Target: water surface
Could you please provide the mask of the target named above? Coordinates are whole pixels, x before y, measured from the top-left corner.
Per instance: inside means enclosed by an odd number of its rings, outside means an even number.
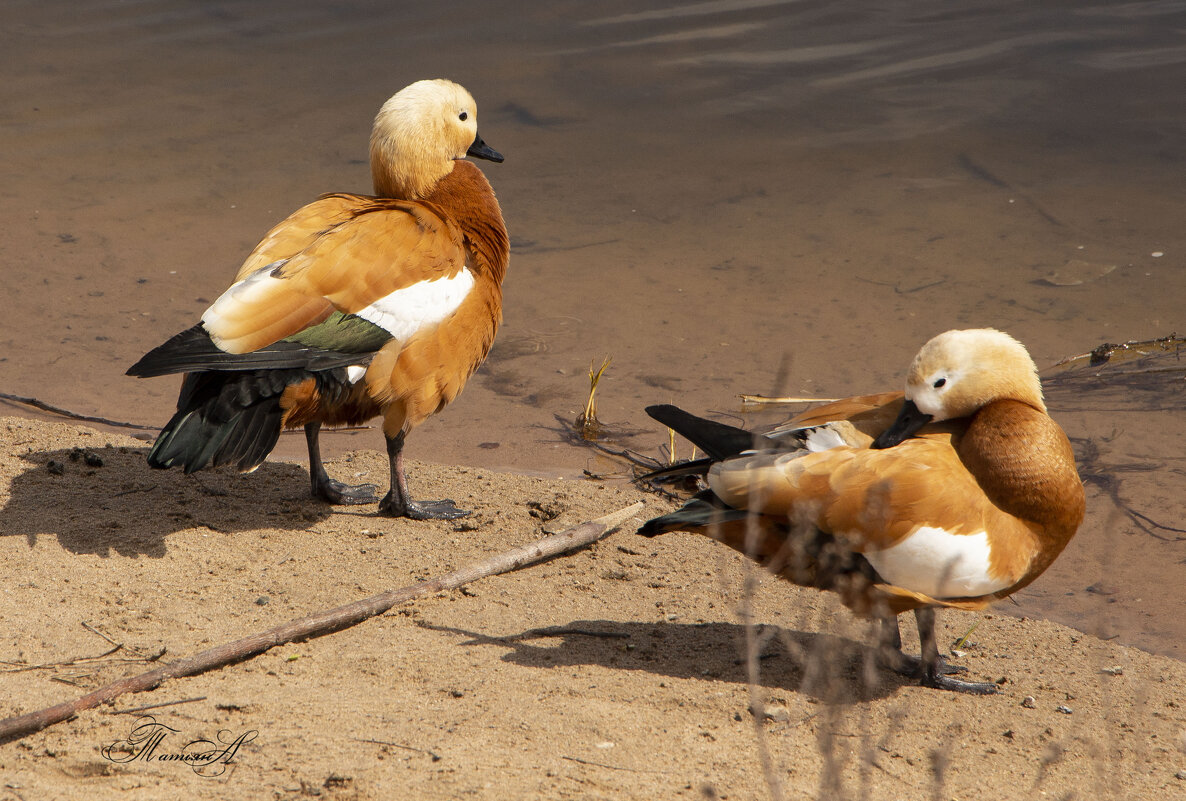
[[[911,354],[931,335],[951,327],[996,326],[1024,340],[1041,366],[1106,341],[1149,338],[1184,329],[1186,168],[1186,4],[1178,2],[1091,3],[733,1],[576,3],[184,2],[173,0],[80,3],[9,2],[0,36],[7,102],[0,104],[0,258],[9,301],[0,336],[0,391],[38,398],[83,413],[160,425],[173,409],[176,380],[132,381],[122,373],[139,355],[197,319],[263,232],[293,209],[326,191],[369,191],[366,141],[374,111],[388,95],[419,77],[451,77],[478,98],[482,136],[508,157],[504,165],[481,164],[498,192],[513,239],[504,326],[490,359],[454,406],[411,436],[410,454],[422,460],[564,474],[620,469],[565,441],[566,428],[584,404],[589,363],[614,358],[598,393],[601,419],[635,435],[616,443],[656,456],[666,439],[641,413],[647,403],[675,401],[693,410],[738,411],[738,392],[833,396],[897,387]],[[1122,410],[1052,399],[1052,409],[1074,437],[1096,445],[1101,469],[1121,482],[1111,496],[1092,483],[1088,523],[1063,559],[1019,600],[1021,613],[1048,615],[1180,657],[1186,637],[1186,599],[1176,592],[1186,572],[1186,544],[1165,528],[1142,531],[1114,500],[1173,527],[1184,521],[1183,413]],[[377,431],[328,436],[327,451],[381,447]],[[300,437],[285,437],[278,455],[301,457]]]

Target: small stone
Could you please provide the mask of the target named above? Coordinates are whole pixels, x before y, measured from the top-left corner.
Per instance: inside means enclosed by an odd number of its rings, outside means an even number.
[[[1115,676],[1123,675],[1123,668],[1117,665],[1101,669],[1101,672],[1108,675]]]
[[[1175,778],[1179,780],[1186,780],[1186,770],[1180,770],[1175,774]]]
[[[1069,715],[1072,714],[1072,709],[1064,705],[1060,705],[1056,707],[1056,711],[1060,712],[1060,713]]]
[[[55,460],[50,460],[47,465],[48,472],[52,475],[63,475],[65,471],[65,464]]]
[[[83,454],[84,463],[88,466],[93,467],[100,467],[104,466],[103,459],[98,455],[88,451]]]
[[[454,698],[460,698],[464,697],[464,692],[459,689],[451,689],[449,692],[450,696]]]
[[[1036,699],[1032,696],[1028,695],[1023,698],[1021,702],[1021,706],[1023,707],[1032,709],[1036,707]]]
[[[267,596],[259,596],[254,602],[256,605],[261,606],[267,605],[270,601],[270,598]]]

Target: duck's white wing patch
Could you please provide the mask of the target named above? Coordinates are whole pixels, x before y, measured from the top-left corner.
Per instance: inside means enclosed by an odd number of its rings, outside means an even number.
[[[429,281],[424,281],[391,293],[354,314],[386,330],[397,340],[406,340],[424,327],[438,324],[455,312],[474,286],[474,274],[464,268],[452,277],[444,277]]]
[[[845,446],[849,444],[841,433],[831,423],[807,428],[804,443],[807,450],[811,452],[818,452],[838,447]]]
[[[367,365],[350,365],[346,367],[347,378],[350,383],[356,383],[364,377],[367,371],[368,367]]]
[[[890,548],[865,551],[864,556],[886,582],[939,599],[982,596],[1009,587],[1011,581],[990,576],[990,548],[986,531],[968,535],[951,533],[941,528],[922,526]]]
[[[861,436],[855,427],[845,419],[808,426],[791,427],[784,424],[766,433],[765,437],[775,442],[777,447],[801,449],[811,452],[819,452],[843,446],[861,447]]]
[[[280,260],[264,266],[228,287],[202,315],[201,321],[209,331],[219,331],[222,319],[228,317],[232,318],[243,315],[241,305],[253,303],[266,296],[273,290],[273,286],[282,280],[272,276],[273,270],[284,264],[286,260]]]

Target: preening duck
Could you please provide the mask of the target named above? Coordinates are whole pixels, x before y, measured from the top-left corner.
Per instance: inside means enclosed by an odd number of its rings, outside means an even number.
[[[495,193],[481,171],[466,156],[501,162],[503,158],[478,136],[476,102],[463,87],[442,79],[413,82],[388,100],[375,117],[369,148],[375,196],[341,193],[326,195],[303,207],[272,229],[248,256],[230,287],[205,311],[199,323],[145,355],[127,374],[142,377],[185,372],[176,412],[156,441],[147,459],[154,468],[183,467],[186,472],[227,464],[246,472],[257,468],[276,444],[281,428],[305,427],[313,495],[332,503],[359,504],[378,501],[374,485],[351,486],[329,478],[320,458],[318,433],[323,425],[353,425],[382,416],[392,482],[379,510],[393,516],[448,519],[467,514],[448,501],[412,501],[402,466],[405,438],[413,428],[452,401],[487,355],[501,320],[502,282],[509,259],[508,237]]]
[[[739,550],[795,584],[837,592],[844,604],[858,614],[882,620],[879,654],[888,667],[920,678],[925,686],[977,693],[995,692],[997,685],[957,680],[949,674],[963,670],[940,658],[934,632],[936,608],[979,609],[1030,584],[1052,563],[1078,529],[1085,511],[1085,496],[1067,436],[1047,413],[1035,365],[1023,346],[1007,334],[990,329],[948,331],[928,341],[910,364],[904,393],[885,393],[843,400],[812,409],[775,430],[758,435],[688,414],[672,406],[648,407],[651,416],[682,434],[710,455],[692,467],[705,472],[708,488],[675,512],[648,521],[639,532],[651,536],[678,530],[701,533]],[[914,610],[922,647],[920,660],[903,654],[896,615]]]

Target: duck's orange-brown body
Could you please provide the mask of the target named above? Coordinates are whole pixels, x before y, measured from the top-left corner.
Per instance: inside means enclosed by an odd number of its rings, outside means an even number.
[[[725,500],[760,514],[755,518],[731,521],[697,530],[759,561],[792,582],[817,587],[824,579],[814,562],[790,556],[796,541],[788,535],[788,520],[826,532],[839,539],[837,548],[861,555],[897,546],[924,525],[958,535],[988,534],[988,575],[1001,578],[1002,587],[981,595],[938,598],[861,573],[826,589],[837,589],[845,605],[860,615],[896,614],[929,605],[977,610],[1028,585],[1050,565],[1076,532],[1084,516],[1085,500],[1070,444],[1060,427],[1046,414],[1018,401],[1000,400],[980,409],[973,417],[931,424],[919,430],[915,437],[886,450],[867,450],[870,442],[889,428],[902,404],[902,392],[846,399],[813,409],[792,419],[786,428],[848,421],[868,440],[863,447],[830,449],[796,458],[783,465],[746,465],[740,458]],[[754,542],[755,523],[762,536]]]
[[[470,269],[475,283],[455,312],[439,324],[425,327],[405,340],[391,340],[373,355],[365,378],[344,399],[324,403],[312,378],[287,388],[281,401],[286,428],[310,424],[355,425],[382,414],[384,432],[390,437],[410,430],[454,400],[490,350],[502,318],[502,283],[508,264],[509,244],[500,209],[490,184],[475,165],[462,161],[420,202],[397,201],[358,195],[333,194],[305,207],[266,239],[268,250],[249,260],[237,280],[280,258],[285,251],[307,244],[310,231],[324,231],[333,225],[352,225],[358,229],[334,244],[342,251],[328,250],[317,254],[318,262],[334,268],[306,280],[319,295],[336,299],[310,317],[318,323],[336,309],[353,313],[414,282],[454,277],[460,269]],[[415,253],[418,271],[367,270],[360,265],[381,265],[382,252],[372,255],[370,249]],[[416,235],[418,241],[412,250],[403,241]]]
[[[184,466],[187,471],[223,464],[253,470],[273,447],[281,427],[306,427],[313,494],[335,503],[364,503],[375,499],[370,485],[351,487],[329,479],[321,463],[317,436],[322,425],[357,424],[381,415],[391,464],[392,489],[379,505],[384,512],[412,517],[454,517],[464,513],[445,501],[419,505],[409,499],[402,467],[403,441],[410,430],[453,400],[487,354],[501,321],[502,284],[509,258],[508,238],[499,205],[485,175],[464,157],[503,160],[478,137],[475,104],[467,91],[449,81],[417,81],[388,100],[377,114],[371,138],[371,163],[376,195],[328,194],[303,207],[272,229],[243,263],[233,284],[204,312],[201,323],[146,355],[128,373],[141,376],[186,372],[177,413],[162,432],[148,458],[152,467]]]
[[[933,611],[937,607],[979,609],[1028,585],[1045,571],[1077,531],[1085,512],[1085,497],[1068,438],[1047,413],[1033,363],[1019,342],[996,330],[950,331],[928,342],[910,368],[906,392],[879,393],[831,402],[803,413],[770,432],[755,437],[667,406],[650,407],[647,412],[714,455],[705,475],[710,489],[674,513],[649,521],[640,531],[646,535],[681,529],[703,534],[740,551],[793,583],[835,592],[854,613],[885,620],[897,666],[903,664],[895,615],[914,609],[924,638],[924,680],[936,685],[985,693],[986,685],[967,685],[942,677],[933,635]]]

